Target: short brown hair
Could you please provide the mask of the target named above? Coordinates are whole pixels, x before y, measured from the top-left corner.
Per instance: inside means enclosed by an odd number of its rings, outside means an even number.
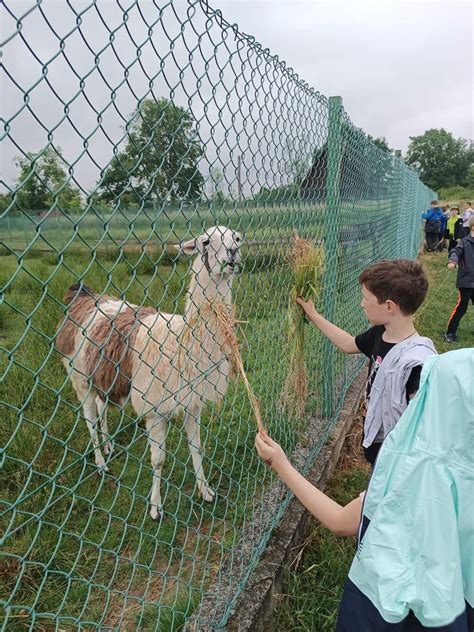
[[[423,302],[428,290],[428,281],[424,270],[420,262],[406,259],[398,259],[396,260],[383,260],[364,270],[359,277],[359,283],[367,288],[377,299],[379,303],[390,300],[397,304],[403,314],[408,315],[414,314]]]
[[[432,200],[431,203],[431,205],[438,205],[438,201],[436,200]]]

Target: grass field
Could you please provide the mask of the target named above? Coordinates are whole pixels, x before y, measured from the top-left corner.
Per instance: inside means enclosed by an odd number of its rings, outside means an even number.
[[[290,238],[296,224],[301,233],[308,232],[314,236],[323,231],[325,204],[304,202],[283,203],[256,207],[249,201],[248,206],[243,204],[225,207],[201,206],[185,208],[168,207],[138,211],[120,208],[107,214],[89,212],[81,214],[58,215],[54,213],[41,217],[34,212],[29,215],[8,213],[0,218],[0,243],[7,252],[51,251],[94,250],[102,251],[119,247],[135,249],[144,245],[151,247],[173,243],[188,237],[190,233],[197,234],[204,228],[213,225],[226,225],[245,233],[247,240],[269,242]],[[342,204],[339,213],[339,223],[366,223],[370,218],[391,213],[392,201],[388,200],[366,200],[358,203]]]
[[[355,552],[355,539],[337,537],[321,526],[312,526],[303,547],[296,555],[288,571],[285,586],[285,593],[279,597],[280,604],[275,613],[272,625],[275,630],[279,629],[288,632],[334,632],[343,585]],[[417,329],[421,334],[432,338],[439,352],[465,347],[474,347],[474,310],[471,306],[458,328],[459,344],[448,344],[442,338],[451,310],[455,303],[457,294],[455,286],[456,273],[446,270],[446,253],[424,254],[422,260],[427,271],[430,283],[429,293],[417,319]],[[356,497],[366,487],[369,476],[369,468],[361,454],[360,441],[362,422],[360,417],[356,422],[352,432],[348,439],[337,471],[330,482],[328,490],[329,495],[344,504]]]
[[[292,234],[292,229],[296,208],[288,204],[279,207],[239,209],[210,209],[205,207],[188,211],[174,208],[133,212],[129,210],[118,210],[111,214],[55,215],[40,218],[33,214],[29,217],[24,215],[8,215],[0,220],[0,235],[5,246],[15,251],[36,250],[94,249],[102,250],[112,247],[162,244],[175,243],[192,233],[197,234],[205,227],[212,225],[227,225],[232,224],[234,228],[246,234],[248,239],[269,240],[286,237]],[[307,222],[314,228],[315,205],[308,205],[300,211],[298,224],[303,228]]]
[[[3,591],[12,605],[6,629],[50,629],[56,620],[66,629],[78,629],[79,622],[90,622],[90,627],[132,629],[176,629],[200,598],[207,581],[240,534],[240,525],[252,515],[257,497],[269,474],[257,459],[253,447],[255,423],[242,386],[231,386],[223,405],[208,407],[203,417],[204,464],[211,486],[217,490],[217,500],[210,505],[202,502],[195,491],[195,481],[180,418],[169,426],[163,484],[165,519],[156,524],[147,517],[152,473],[143,425],[137,422],[130,407],[111,412],[110,429],[115,446],[110,475],[98,477],[91,455],[90,437],[74,392],[53,349],[54,330],[63,313],[61,298],[69,284],[80,278],[95,289],[174,312],[182,312],[189,262],[163,257],[158,268],[148,254],[108,252],[91,258],[73,251],[62,256],[34,252],[19,261],[13,256],[0,257],[0,285],[5,286],[4,301],[0,306],[1,356],[0,370],[4,377],[0,394],[6,408],[0,433],[5,450],[3,461],[3,529],[6,534],[1,569]],[[290,276],[278,253],[262,250],[259,256],[252,256],[236,283],[235,301],[243,324],[243,354],[250,381],[262,403],[268,429],[291,451],[303,421],[291,421],[280,414],[278,401],[285,374],[285,316]],[[322,376],[318,337],[313,331],[309,335],[308,367],[314,376],[308,406],[313,411],[319,410],[318,383]]]

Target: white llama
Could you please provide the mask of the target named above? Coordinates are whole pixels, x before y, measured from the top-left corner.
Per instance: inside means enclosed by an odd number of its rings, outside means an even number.
[[[104,453],[111,455],[112,447],[108,434],[106,408],[107,402],[123,404],[129,395],[136,414],[145,418],[151,454],[153,473],[150,516],[157,520],[162,514],[160,486],[162,469],[165,457],[165,443],[168,419],[179,411],[184,411],[184,422],[199,492],[205,501],[212,501],[215,494],[208,484],[202,466],[200,431],[200,417],[205,402],[215,402],[224,397],[228,383],[230,366],[221,331],[209,307],[216,302],[231,305],[232,279],[240,264],[240,234],[226,227],[219,226],[208,229],[203,235],[175,247],[188,255],[195,255],[184,315],[165,314],[152,308],[142,308],[106,295],[101,296],[85,286],[77,284],[70,287],[64,298],[69,310],[58,329],[56,345],[80,401],[92,439],[97,467],[107,469],[101,450],[98,426],[104,436]]]

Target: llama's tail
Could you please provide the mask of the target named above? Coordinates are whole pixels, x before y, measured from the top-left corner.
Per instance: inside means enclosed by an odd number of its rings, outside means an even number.
[[[65,304],[70,304],[74,300],[80,297],[98,298],[93,289],[81,283],[75,283],[69,287],[64,296],[64,300]]]

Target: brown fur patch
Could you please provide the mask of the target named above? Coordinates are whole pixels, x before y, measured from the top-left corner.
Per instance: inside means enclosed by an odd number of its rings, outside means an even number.
[[[141,323],[146,316],[156,313],[153,308],[143,308],[137,309],[125,308],[117,315],[113,317],[105,315],[99,318],[87,334],[87,347],[84,351],[86,360],[86,371],[99,395],[104,400],[107,396],[110,401],[119,403],[120,399],[126,397],[130,391],[132,372],[132,358],[131,349],[133,349],[136,336]]]
[[[80,288],[77,284],[70,287],[66,293],[64,301],[67,305],[67,313],[64,319],[58,326],[55,344],[57,350],[64,356],[71,356],[75,348],[76,336],[79,326],[86,325],[91,319],[93,314],[97,308],[96,305],[98,298],[90,289]]]

